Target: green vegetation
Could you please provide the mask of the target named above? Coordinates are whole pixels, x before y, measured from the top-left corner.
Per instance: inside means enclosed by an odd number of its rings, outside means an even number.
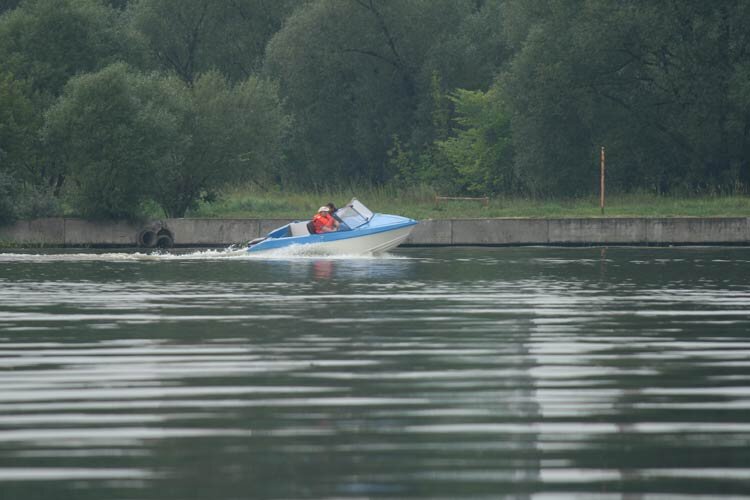
[[[10,0],[0,4],[0,221],[62,213],[93,218],[129,218],[307,210],[318,202],[299,202],[297,193],[346,194],[348,186],[372,186],[373,199],[396,203],[404,192],[426,201],[399,209],[419,217],[463,209],[460,203],[431,208],[428,192],[451,196],[490,196],[494,201],[484,210],[489,215],[596,215],[598,207],[588,199],[598,193],[598,149],[607,147],[609,214],[714,214],[745,210],[741,202],[750,188],[750,3],[670,0],[643,3],[612,0],[256,0]],[[248,184],[260,197],[230,193]]]
[[[418,219],[497,217],[600,217],[599,198],[591,197],[568,199],[535,199],[519,197],[507,197],[491,198],[485,207],[484,201],[444,200],[436,201],[436,193],[428,188],[401,189],[376,187],[327,190],[316,192],[283,191],[269,192],[260,190],[256,187],[246,187],[224,192],[217,201],[201,203],[187,215],[193,217],[252,218],[282,218],[305,219],[312,216],[321,204],[331,201],[336,204],[343,204],[355,196],[376,212],[395,213]],[[604,215],[611,217],[736,216],[750,216],[750,198],[742,196],[695,196],[690,198],[648,194],[627,194],[614,196],[608,199]]]

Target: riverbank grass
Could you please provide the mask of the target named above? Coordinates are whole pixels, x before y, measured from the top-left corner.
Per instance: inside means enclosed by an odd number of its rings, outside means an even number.
[[[428,189],[399,190],[384,188],[355,188],[312,192],[272,191],[261,191],[257,188],[239,188],[222,193],[215,202],[205,202],[186,216],[193,217],[228,218],[307,218],[313,215],[320,205],[330,202],[341,206],[355,196],[375,212],[398,214],[417,219],[517,217],[553,218],[576,217],[602,217],[598,196],[572,199],[537,199],[517,197],[491,197],[486,204],[481,200],[436,200],[436,193]],[[701,196],[689,197],[661,196],[646,194],[625,194],[609,196],[603,216],[610,217],[727,217],[750,216],[750,196]]]

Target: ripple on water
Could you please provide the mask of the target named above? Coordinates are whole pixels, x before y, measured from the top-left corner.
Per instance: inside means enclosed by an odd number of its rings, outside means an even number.
[[[528,497],[621,498],[625,495],[745,495],[750,477],[750,285],[736,267],[748,261],[746,249],[608,249],[603,259],[600,249],[526,249],[410,249],[382,258],[355,259],[297,255],[260,259],[226,249],[170,254],[107,253],[0,253],[0,490],[14,498],[212,498],[269,497],[496,498],[499,491]]]

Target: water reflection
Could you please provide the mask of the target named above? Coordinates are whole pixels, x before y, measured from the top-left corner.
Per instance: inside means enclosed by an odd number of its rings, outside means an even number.
[[[333,276],[334,268],[334,262],[330,260],[317,260],[312,263],[313,271],[313,277],[317,280],[325,280],[329,279]]]
[[[750,285],[742,272],[749,261],[747,249],[406,249],[384,259],[296,258],[254,259],[221,255],[155,259],[104,257],[0,257],[0,490],[5,498],[405,498],[476,498],[556,496],[622,498],[642,495],[745,494],[750,473],[750,338]]]

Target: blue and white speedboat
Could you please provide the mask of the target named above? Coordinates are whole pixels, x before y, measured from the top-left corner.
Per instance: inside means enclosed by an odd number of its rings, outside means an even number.
[[[246,252],[252,253],[276,250],[295,246],[304,246],[300,250],[323,254],[344,255],[377,254],[385,252],[401,244],[409,235],[417,221],[402,216],[374,213],[355,198],[332,215],[339,221],[339,230],[334,232],[311,234],[308,228],[308,221],[297,221],[287,224],[272,231],[265,237],[250,241]]]

